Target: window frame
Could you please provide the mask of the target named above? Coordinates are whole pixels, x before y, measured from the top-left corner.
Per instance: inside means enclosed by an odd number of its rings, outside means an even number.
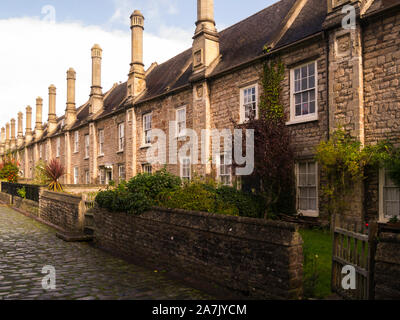
[[[79,183],[79,167],[74,167],[74,185],[80,184]]]
[[[244,94],[246,89],[247,90],[254,87],[255,89],[255,94],[256,112],[255,119],[259,119],[259,85],[257,81],[253,83],[240,88],[240,123],[245,123],[249,121],[249,119],[246,119],[245,114],[245,106],[244,102],[245,94]]]
[[[191,181],[192,177],[192,162],[190,157],[182,157],[180,160],[180,177],[182,180],[183,181]],[[189,175],[188,177],[183,176],[184,167],[185,165],[184,161],[187,161],[185,160],[189,160]]]
[[[78,153],[79,151],[79,132],[77,129],[74,133],[74,153]]]
[[[217,159],[217,174],[219,182],[223,184],[225,186],[232,186],[232,165],[228,164],[225,163],[225,157],[228,155],[225,153],[221,153]],[[221,167],[224,166],[229,170],[229,174],[221,174]],[[223,183],[222,179],[221,178],[223,177],[229,177],[229,184]],[[222,157],[224,157],[224,164],[222,164]]]
[[[142,119],[142,133],[143,137],[142,142],[143,146],[146,147],[151,146],[151,138],[152,140],[151,134],[152,128],[153,130],[152,123],[152,112],[147,113],[143,114]],[[146,117],[150,117],[150,129],[146,129],[145,125],[146,123]],[[147,137],[146,133],[149,132],[150,132],[150,142],[146,142],[146,137]]]
[[[61,154],[61,138],[60,136],[56,138],[56,158],[60,158]]]
[[[90,183],[90,170],[85,170],[85,181],[86,185],[89,185]]]
[[[124,181],[126,181],[126,168],[125,164],[119,164],[118,167],[118,174],[119,182]],[[121,169],[123,168],[122,172],[123,171],[124,178],[122,180],[121,178]]]
[[[304,160],[300,160],[296,162],[295,167],[296,173],[295,171],[296,177],[296,207],[297,211],[301,213],[303,216],[310,217],[319,217],[319,167],[318,162],[310,159],[306,159]],[[300,207],[300,188],[306,186],[300,186],[300,169],[299,167],[301,163],[315,163],[315,180],[316,186],[315,184],[316,192],[316,210],[301,210]]]
[[[380,168],[379,171],[379,222],[382,223],[388,223],[392,216],[386,216],[385,213],[385,188],[386,176],[385,178],[386,173],[386,169],[384,168]],[[400,211],[399,214],[398,218],[400,218]],[[392,187],[395,188],[397,187]]]
[[[90,155],[90,136],[91,135],[87,134],[84,136],[85,148],[85,159],[89,159]]]
[[[187,123],[187,109],[186,105],[184,106],[182,106],[176,109],[176,134],[178,138],[183,137],[186,135]],[[179,113],[180,111],[184,111],[185,113],[184,125],[184,129],[181,131],[179,131],[179,123],[180,125],[179,117]],[[183,121],[182,122],[183,124]]]
[[[118,124],[118,152],[123,152],[125,148],[125,122],[122,122]]]
[[[149,163],[146,163],[142,164],[142,173],[152,174],[153,173],[153,169],[151,164]],[[150,172],[147,172],[149,171],[145,169],[150,167]]]
[[[99,129],[98,132],[98,136],[99,148],[98,152],[100,157],[103,156],[104,156],[104,142],[105,138],[104,133],[104,129]]]
[[[99,177],[100,175],[99,179],[100,185],[105,185],[106,183],[106,169],[104,168],[100,168],[99,171]]]
[[[289,125],[294,124],[314,121],[318,120],[318,111],[319,113],[318,104],[318,64],[318,60],[312,60],[314,61],[309,61],[302,64],[294,67],[290,69],[290,121],[285,124]],[[295,71],[302,68],[302,67],[312,65],[310,64],[314,64],[314,73],[315,81],[314,85],[315,95],[315,113],[306,115],[296,116],[295,95],[296,94],[301,93],[299,92],[297,93],[295,91]],[[309,88],[301,92],[307,92],[313,90]]]

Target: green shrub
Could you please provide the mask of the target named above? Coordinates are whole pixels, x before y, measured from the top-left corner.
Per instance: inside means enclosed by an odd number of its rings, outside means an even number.
[[[114,199],[114,191],[112,190],[108,190],[104,191],[100,191],[97,195],[95,199],[95,201],[101,209],[102,208],[109,209],[111,210]]]
[[[150,203],[145,195],[141,192],[133,193],[128,190],[125,184],[120,184],[116,189],[112,190],[100,191],[97,195],[95,199],[96,203],[102,208],[106,209],[113,212],[126,212],[130,214],[134,214],[138,215],[144,212],[150,208]]]
[[[26,199],[26,191],[25,187],[19,189],[18,188],[17,193],[21,198]]]
[[[260,196],[251,193],[247,193],[228,186],[223,186],[216,189],[218,199],[223,202],[227,203],[237,208],[240,216],[247,217],[258,218],[262,218],[264,215],[264,210],[265,200]]]
[[[164,191],[177,189],[181,186],[182,182],[180,178],[167,172],[165,168],[164,170],[159,171],[154,174],[149,174],[145,173],[143,174],[139,174],[133,178],[127,183],[127,187],[130,193],[142,193],[146,195],[150,201],[154,202],[158,195]]]
[[[223,201],[217,196],[217,192],[210,185],[198,182],[193,182],[184,185],[183,187],[170,191],[166,191],[160,194],[158,198],[158,204],[162,207],[198,211],[221,214],[239,216],[239,210],[233,205]]]

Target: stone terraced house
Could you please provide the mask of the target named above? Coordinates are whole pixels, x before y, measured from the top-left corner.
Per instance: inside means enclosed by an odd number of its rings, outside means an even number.
[[[325,217],[320,200],[323,181],[314,158],[316,145],[340,125],[364,143],[369,144],[387,138],[397,141],[400,136],[400,0],[283,0],[220,32],[215,27],[213,0],[198,0],[198,18],[192,47],[162,64],[153,64],[145,71],[143,61],[143,40],[144,18],[138,10],[131,15],[132,45],[132,58],[128,80],[103,92],[101,81],[102,49],[96,44],[92,49],[92,87],[89,101],[80,107],[75,106],[75,71],[71,68],[67,73],[67,108],[64,116],[56,118],[56,87],[49,86],[49,108],[47,123],[43,124],[42,113],[43,99],[36,99],[36,124],[32,129],[32,107],[26,107],[26,128],[24,136],[22,125],[22,113],[18,113],[18,131],[16,136],[14,119],[1,130],[1,154],[13,150],[21,161],[24,178],[32,178],[35,165],[40,160],[59,159],[66,169],[67,174],[63,182],[67,184],[106,184],[110,181],[126,180],[141,172],[153,172],[162,166],[149,164],[146,155],[152,143],[151,134],[157,128],[167,133],[174,130],[179,132],[167,145],[167,154],[186,141],[179,133],[186,128],[193,129],[200,138],[202,129],[233,129],[232,120],[244,122],[252,111],[257,110],[261,86],[261,74],[263,63],[272,57],[280,57],[285,66],[283,98],[289,128],[296,154],[297,196],[298,209],[302,214],[312,217]],[[400,212],[400,193],[381,170],[368,183],[368,188],[359,187],[357,200],[352,202],[352,214],[361,217],[383,220]],[[168,170],[186,179],[199,175],[214,174],[218,180],[229,185],[236,178],[222,155],[215,164],[192,164],[192,157],[181,157],[177,164],[168,164]],[[356,10],[354,27],[344,27],[343,23],[351,12],[347,4]],[[210,145],[210,137],[206,136],[205,144]],[[176,121],[176,127],[170,126],[170,121]]]

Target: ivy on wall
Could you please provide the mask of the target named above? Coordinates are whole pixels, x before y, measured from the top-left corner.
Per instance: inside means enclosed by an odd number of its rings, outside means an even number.
[[[254,143],[255,167],[253,175],[243,179],[243,185],[249,184],[261,194],[265,200],[265,218],[269,217],[273,217],[281,213],[287,213],[291,214],[295,213],[295,188],[294,165],[294,153],[291,146],[290,139],[290,134],[286,124],[284,109],[281,97],[282,91],[282,81],[284,80],[285,70],[283,63],[278,59],[273,59],[264,63],[261,77],[262,79],[262,92],[260,98],[258,117],[253,116],[250,120],[243,125],[239,125],[236,127],[247,129],[254,129],[255,139]]]

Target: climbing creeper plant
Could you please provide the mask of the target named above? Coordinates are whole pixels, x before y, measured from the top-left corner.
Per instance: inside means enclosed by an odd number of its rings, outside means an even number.
[[[345,131],[341,127],[331,135],[329,140],[320,142],[316,150],[316,159],[321,167],[322,173],[327,178],[327,183],[322,186],[322,192],[327,200],[326,208],[330,215],[337,215],[343,213],[348,207],[349,202],[354,192],[354,188],[357,183],[361,183],[366,177],[365,173],[367,168],[377,168],[383,166],[391,161],[391,145],[385,141],[381,142],[376,145],[363,146],[361,142],[352,137]]]
[[[290,134],[286,125],[284,109],[281,98],[282,90],[282,81],[284,80],[285,70],[283,63],[278,58],[264,63],[261,77],[262,79],[262,93],[260,98],[258,119],[252,118],[243,126],[247,129],[254,129],[255,139],[254,143],[255,147],[255,169],[253,175],[244,179],[243,183],[246,184],[246,179],[256,185],[256,187],[265,199],[265,218],[270,217],[274,217],[278,214],[283,213],[295,213],[294,160],[294,156],[290,141]]]

